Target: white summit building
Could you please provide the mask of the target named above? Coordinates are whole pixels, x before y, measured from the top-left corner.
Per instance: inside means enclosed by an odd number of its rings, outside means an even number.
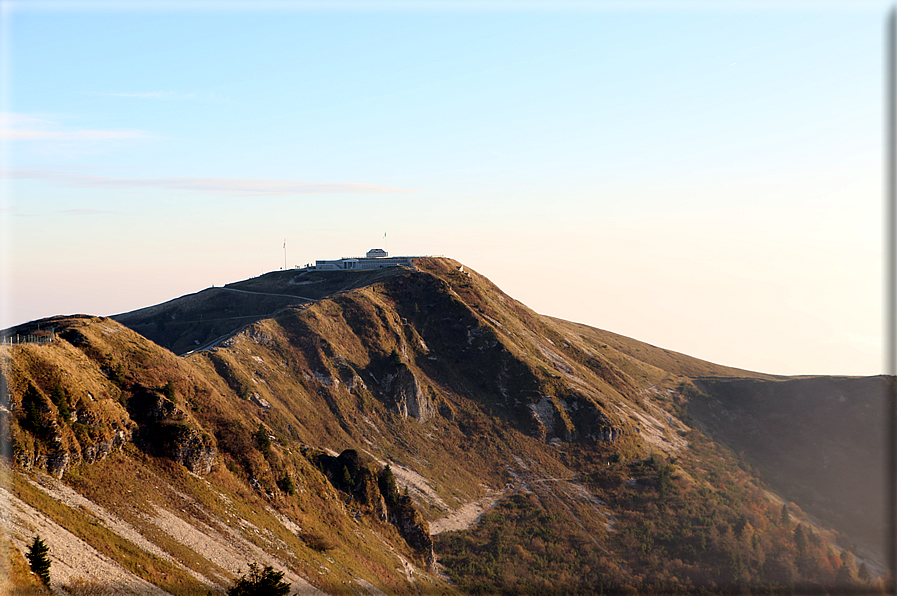
[[[377,248],[373,248],[366,253],[365,257],[351,258],[344,258],[337,260],[316,260],[315,266],[315,270],[366,270],[400,266],[413,267],[413,265],[411,257],[389,257],[387,252],[382,249]]]

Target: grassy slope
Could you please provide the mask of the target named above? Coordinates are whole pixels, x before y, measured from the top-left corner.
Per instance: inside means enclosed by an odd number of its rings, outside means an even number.
[[[273,272],[251,279],[225,285],[224,288],[209,288],[160,304],[113,316],[115,320],[134,329],[146,337],[178,354],[183,354],[223,336],[227,336],[245,326],[271,316],[285,308],[302,306],[313,300],[359,288],[398,274],[398,268],[371,271],[351,272],[323,272],[295,270]]]
[[[300,445],[293,437],[281,436],[265,455],[258,450],[250,438],[260,422],[259,409],[233,394],[226,385],[218,392],[213,373],[210,382],[191,361],[180,359],[111,320],[96,317],[68,320],[83,341],[78,349],[63,339],[49,346],[27,345],[3,348],[13,364],[8,370],[14,411],[21,411],[21,398],[28,384],[37,388],[44,400],[42,418],[56,434],[41,440],[17,424],[13,425],[14,451],[33,450],[38,457],[57,448],[58,442],[72,454],[109,437],[116,429],[136,425],[128,417],[125,406],[134,386],[159,387],[171,381],[187,423],[227,440],[243,451],[227,454],[208,477],[215,489],[164,457],[154,457],[132,447],[92,465],[75,464],[64,478],[89,498],[147,532],[146,536],[167,552],[197,570],[215,569],[213,564],[147,524],[139,512],[150,513],[161,507],[200,528],[212,519],[223,522],[261,548],[271,550],[272,538],[289,548],[277,551],[283,563],[328,591],[359,576],[388,591],[401,593],[412,589],[403,576],[387,571],[399,563],[392,551],[379,548],[380,535],[409,560],[417,558],[390,525],[365,518],[353,523],[342,504],[342,498],[301,454]],[[139,576],[176,593],[196,593],[195,581],[185,573],[157,560],[148,565],[145,553],[124,541],[122,549],[115,550],[115,539],[106,528],[91,525],[89,515],[70,509],[20,485],[19,497],[51,515],[102,552],[106,552]],[[69,405],[89,427],[89,433],[78,438],[75,425],[65,423],[45,396],[57,382],[63,387]],[[268,512],[273,506],[311,536],[325,536],[332,547],[325,555],[317,552]],[[277,481],[289,473],[298,489],[293,497],[277,489]],[[255,472],[262,490],[251,490],[246,480]],[[268,539],[246,531],[246,523],[263,529]],[[67,321],[57,320],[62,333]],[[100,369],[117,378],[113,383]],[[242,567],[252,560],[236,562]],[[330,570],[321,573],[322,563]]]

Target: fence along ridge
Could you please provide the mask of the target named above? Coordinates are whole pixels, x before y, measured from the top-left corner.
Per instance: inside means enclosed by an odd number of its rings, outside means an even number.
[[[56,335],[55,331],[51,331],[49,335],[19,334],[4,336],[0,336],[0,345],[11,345],[27,343],[51,343],[56,340]]]

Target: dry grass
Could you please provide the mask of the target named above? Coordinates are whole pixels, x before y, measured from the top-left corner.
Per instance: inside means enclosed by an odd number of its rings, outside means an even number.
[[[82,577],[76,577],[62,586],[63,591],[72,596],[114,596],[119,593],[116,588],[106,583],[93,579],[89,579]]]

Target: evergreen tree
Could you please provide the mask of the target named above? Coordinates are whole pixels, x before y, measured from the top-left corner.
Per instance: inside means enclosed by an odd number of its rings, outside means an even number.
[[[53,388],[50,395],[51,400],[57,407],[60,416],[65,422],[69,422],[71,416],[71,412],[68,406],[68,400],[66,395],[60,384],[56,383]]]
[[[344,490],[349,491],[353,490],[354,482],[348,468],[344,465],[342,469],[342,475],[340,481]]]
[[[790,522],[790,516],[788,511],[787,504],[783,504],[781,511],[780,518],[780,524],[787,527]]]
[[[793,533],[795,545],[797,549],[798,554],[803,554],[807,550],[808,542],[805,534],[801,525],[799,523],[795,529]]]
[[[33,543],[30,546],[26,555],[31,569],[41,580],[48,588],[50,584],[50,571],[51,563],[48,557],[49,549],[39,536],[35,536]]]
[[[289,473],[285,473],[283,477],[277,482],[278,487],[284,492],[292,496],[295,494],[295,485]]]
[[[25,413],[25,417],[21,424],[26,429],[36,435],[40,435],[44,434],[43,421],[39,410],[43,409],[42,398],[34,386],[29,384],[22,398],[22,408]]]
[[[840,566],[837,573],[836,578],[837,583],[841,584],[854,582],[856,579],[856,569],[855,558],[852,553],[842,549],[840,556]]]
[[[871,573],[868,568],[865,562],[862,562],[859,568],[858,574],[858,578],[862,581],[866,583],[871,582],[872,578],[873,580]]]
[[[259,450],[267,457],[269,454],[271,443],[269,435],[263,424],[260,423],[257,430],[254,434],[256,444]]]
[[[379,476],[378,482],[381,494],[382,494],[387,505],[391,507],[396,505],[398,496],[398,491],[396,481],[393,473],[389,465],[387,464]]]

